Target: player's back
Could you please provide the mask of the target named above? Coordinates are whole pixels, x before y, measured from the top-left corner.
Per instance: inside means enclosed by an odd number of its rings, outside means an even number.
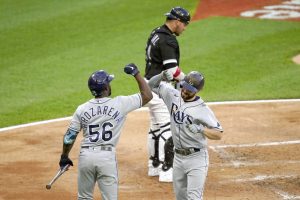
[[[129,96],[120,96],[113,98],[100,98],[92,99],[85,103],[79,106],[76,111],[74,118],[79,120],[75,120],[71,123],[79,122],[82,129],[84,138],[81,144],[83,146],[94,146],[105,145],[116,146],[120,136],[121,130],[123,126],[126,116],[129,112],[141,107],[141,99],[140,94],[137,94]]]
[[[162,26],[157,28],[152,31],[148,39],[146,49],[146,65],[145,76],[148,80],[154,76],[160,73],[164,70],[166,69],[164,65],[164,61],[170,59],[175,59],[178,64],[179,64],[179,48],[178,43],[176,38],[168,28],[166,25],[162,25]]]

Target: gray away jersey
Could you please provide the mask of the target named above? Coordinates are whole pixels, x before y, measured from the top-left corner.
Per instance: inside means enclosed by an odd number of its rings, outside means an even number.
[[[120,136],[123,125],[125,121],[126,115],[130,112],[141,107],[142,103],[141,95],[139,93],[129,96],[120,96],[113,98],[100,98],[92,99],[78,107],[74,114],[69,127],[72,130],[79,132],[83,129],[83,135],[84,137],[81,143],[81,146],[88,146],[107,145],[116,146]]]
[[[202,148],[207,146],[207,139],[203,134],[199,133],[196,134],[189,131],[189,130],[186,126],[193,123],[199,124],[200,122],[208,128],[217,130],[222,131],[222,128],[211,109],[207,106],[201,98],[192,102],[185,102],[181,97],[181,92],[173,88],[166,84],[160,84],[158,92],[160,97],[163,99],[170,113],[171,123],[171,129],[175,148]]]

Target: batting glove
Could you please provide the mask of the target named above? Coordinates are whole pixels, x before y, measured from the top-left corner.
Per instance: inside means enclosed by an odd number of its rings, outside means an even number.
[[[137,67],[134,63],[129,63],[131,64],[127,64],[124,68],[124,72],[133,76],[136,76],[139,72],[138,68]]]
[[[163,76],[166,81],[172,81],[173,79],[173,74],[171,70],[167,70],[163,71]]]
[[[63,155],[62,153],[61,158],[59,164],[61,168],[62,168],[69,164],[69,165],[73,166],[73,163],[71,159],[66,155]]]
[[[191,130],[191,132],[196,134],[197,133],[203,133],[204,131],[204,127],[201,123],[200,125],[194,124],[188,124],[187,127],[190,132]]]

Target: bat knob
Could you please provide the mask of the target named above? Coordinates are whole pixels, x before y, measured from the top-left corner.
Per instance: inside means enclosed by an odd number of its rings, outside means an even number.
[[[46,189],[49,189],[47,190],[51,189],[51,185],[47,184],[49,185],[46,185]]]

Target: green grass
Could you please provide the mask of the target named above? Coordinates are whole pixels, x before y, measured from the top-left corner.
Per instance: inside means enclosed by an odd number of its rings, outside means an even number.
[[[77,106],[92,97],[87,89],[87,79],[92,72],[99,69],[104,69],[116,76],[112,84],[113,96],[132,94],[138,90],[133,78],[123,73],[123,66],[130,62],[134,62],[140,66],[140,70],[144,71],[144,51],[146,40],[151,30],[164,22],[163,13],[179,3],[173,0],[161,1],[145,1],[141,3],[137,0],[90,0],[86,1],[72,0],[60,1],[56,0],[48,1],[27,0],[23,1],[0,0],[0,84],[1,88],[0,95],[0,127],[72,115]],[[199,70],[206,76],[206,82],[205,89],[201,95],[207,101],[291,98],[299,98],[300,72],[300,66],[293,64],[290,59],[294,55],[300,52],[300,27],[298,22],[244,19],[216,17],[191,23],[182,36],[178,37],[181,49],[181,67],[185,73],[191,70]],[[197,0],[180,2],[182,6],[193,12],[197,4]]]
[[[212,18],[197,22],[192,24],[193,30],[186,31],[185,36],[181,38],[183,43],[189,45],[182,45],[182,50],[188,53],[183,53],[183,66],[187,71],[195,69],[195,68],[204,73],[206,80],[206,85],[202,95],[209,101],[232,100],[273,99],[296,98],[300,98],[300,80],[299,76],[300,72],[300,66],[292,63],[291,58],[295,55],[300,53],[300,35],[300,27],[298,22],[294,22],[246,19],[230,18]],[[188,41],[194,41],[193,43]]]

